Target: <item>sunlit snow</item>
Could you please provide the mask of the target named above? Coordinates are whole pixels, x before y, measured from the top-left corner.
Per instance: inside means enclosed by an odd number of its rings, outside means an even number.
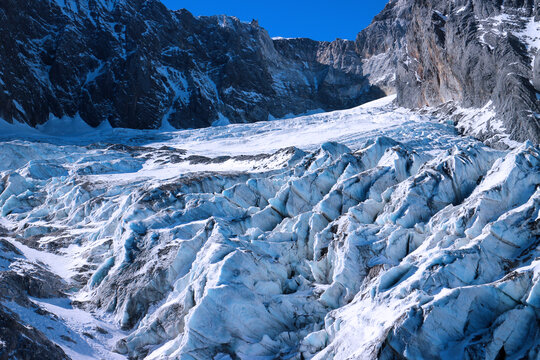
[[[74,359],[138,357],[152,359],[301,359],[391,358],[393,351],[406,352],[412,358],[463,358],[468,349],[480,347],[487,358],[495,358],[502,348],[515,355],[532,354],[539,335],[534,315],[540,305],[538,250],[540,194],[540,148],[529,143],[515,145],[512,151],[497,151],[470,137],[461,137],[450,123],[395,106],[393,96],[357,108],[283,120],[176,131],[169,129],[143,131],[102,127],[79,130],[78,119],[54,119],[37,130],[2,122],[0,152],[0,238],[17,247],[19,254],[4,252],[1,269],[22,274],[40,266],[64,281],[66,298],[29,297],[27,302],[1,301],[24,321],[42,331]]]

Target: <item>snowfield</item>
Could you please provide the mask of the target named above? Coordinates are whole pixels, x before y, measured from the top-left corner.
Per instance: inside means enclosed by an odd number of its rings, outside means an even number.
[[[37,131],[3,123],[0,147],[0,269],[5,285],[0,288],[1,311],[9,312],[23,324],[40,331],[73,359],[376,359],[503,359],[537,359],[540,351],[540,213],[540,148],[526,142],[506,151],[494,150],[472,138],[459,136],[451,123],[395,107],[391,97],[353,109],[276,121],[179,131],[140,131],[102,127],[59,137],[60,129],[79,128],[76,123],[56,119]]]

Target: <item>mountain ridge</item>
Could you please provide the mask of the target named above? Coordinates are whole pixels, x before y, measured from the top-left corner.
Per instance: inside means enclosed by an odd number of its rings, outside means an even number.
[[[107,121],[113,127],[148,129],[171,125],[177,128],[196,128],[220,124],[262,121],[320,109],[325,111],[349,108],[397,92],[397,104],[409,108],[444,106],[446,115],[465,133],[476,137],[493,146],[506,147],[512,141],[540,141],[540,76],[539,71],[540,29],[535,21],[540,15],[538,0],[516,1],[461,0],[457,1],[392,0],[354,40],[317,41],[305,38],[272,38],[255,20],[249,23],[224,15],[195,17],[185,9],[172,11],[156,0],[128,2],[114,1],[32,1],[24,4],[11,0],[0,6],[0,16],[6,25],[0,29],[4,38],[10,38],[0,49],[0,55],[7,58],[18,55],[13,61],[0,64],[0,117],[9,122],[20,121],[36,127],[52,118],[79,117],[93,127]],[[475,119],[464,115],[463,109],[483,109]],[[493,114],[487,120],[486,108]]]
[[[120,2],[107,2],[100,8],[95,1],[84,2],[87,6],[66,5],[62,2],[43,2],[32,0],[37,6],[12,1],[4,3],[0,9],[5,23],[3,36],[17,38],[0,48],[1,55],[21,54],[14,62],[0,65],[2,104],[0,115],[9,122],[21,121],[34,126],[54,117],[58,118],[79,116],[93,127],[106,120],[114,127],[143,128],[159,128],[165,121],[179,128],[209,127],[215,120],[224,119],[238,123],[266,120],[318,109],[331,110],[347,108],[385,95],[376,87],[371,85],[361,72],[361,60],[353,50],[354,45],[351,41],[321,42],[306,39],[272,40],[256,22],[244,23],[230,16],[193,17],[187,10],[171,11],[158,1]],[[28,25],[28,30],[12,31],[21,24]]]
[[[329,359],[540,359],[540,148],[537,137],[540,96],[540,31],[537,0],[393,0],[355,40],[271,39],[255,20],[248,24],[227,16],[195,17],[186,10],[170,11],[157,1],[61,0],[0,2],[0,56],[11,60],[0,62],[0,116],[15,124],[0,121],[0,358],[144,360]],[[298,113],[317,108],[353,108],[294,117]],[[353,106],[388,93],[394,94],[360,106]]]

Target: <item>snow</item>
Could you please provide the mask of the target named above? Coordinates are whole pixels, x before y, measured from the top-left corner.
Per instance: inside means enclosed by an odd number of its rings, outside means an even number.
[[[80,136],[85,134],[94,132],[94,129],[82,120],[79,115],[72,117],[65,116],[61,118],[55,117],[54,115],[50,114],[49,120],[45,124],[35,127],[42,133],[57,136]]]
[[[447,21],[448,19],[448,17],[439,11],[435,10],[435,12],[442,20]]]
[[[524,30],[516,34],[517,37],[521,38],[526,45],[529,53],[534,54],[540,49],[540,23],[532,17],[526,22],[526,26]]]
[[[100,76],[103,74],[103,69],[105,65],[103,62],[100,62],[99,66],[95,69],[87,74],[85,82],[83,86],[84,86],[93,82]]]
[[[479,38],[481,43],[493,49],[493,44],[489,44],[486,40],[486,35],[492,34],[498,37],[505,37],[509,33],[511,33],[520,39],[520,40],[526,47],[530,56],[533,61],[537,52],[540,48],[540,24],[534,17],[525,17],[521,14],[502,14],[479,20]]]
[[[184,75],[180,72],[171,67],[162,66],[157,68],[158,73],[164,77],[166,82],[167,88],[171,90],[174,94],[173,103],[179,100],[186,105],[189,101],[190,94],[188,90],[188,84],[186,79]]]
[[[54,273],[59,275],[69,280],[75,273],[70,268],[69,264],[71,260],[63,256],[53,254],[41,251],[36,250],[22,244],[13,240],[8,239],[11,243],[21,251],[26,259],[34,262],[38,262],[44,264],[48,269]]]
[[[26,114],[26,113],[24,109],[20,103],[19,103],[15,100],[13,100],[13,103],[19,112],[23,113],[21,114]]]
[[[214,127],[219,127],[226,126],[231,124],[229,119],[222,114],[220,113],[219,112],[218,119],[213,122],[212,125]]]
[[[290,40],[299,39],[301,38],[295,37],[281,37],[277,36],[279,37],[272,37],[272,40]]]
[[[484,132],[492,130],[504,130],[501,119],[496,119],[496,113],[493,108],[492,102],[490,100],[482,109],[458,109],[457,111],[465,116],[460,121],[459,126],[463,127],[470,135],[479,136]]]
[[[163,119],[159,130],[163,132],[171,132],[175,130],[175,128],[169,123],[168,118],[170,116],[170,112],[169,112],[164,119]]]
[[[465,11],[466,9],[467,11],[467,6],[464,6],[456,10],[456,14],[459,14]]]
[[[521,145],[521,143],[510,139],[510,136],[502,118],[498,116],[494,108],[492,101],[488,101],[482,108],[465,108],[458,106],[456,108],[453,112],[453,117],[458,120],[456,126],[462,133],[482,139],[488,138],[492,141],[513,150]],[[440,120],[444,120],[443,116]]]
[[[390,95],[364,104],[359,107],[359,108],[364,109],[370,109],[388,106],[392,104],[396,99],[397,95],[393,94],[395,95]]]
[[[322,142],[337,141],[357,150],[366,140],[383,133],[388,134],[398,140],[408,140],[410,131],[420,124],[425,124],[424,131],[413,132],[413,139],[422,142],[424,134],[430,136],[426,130],[441,131],[441,136],[454,137],[453,129],[448,126],[430,122],[428,117],[421,116],[404,109],[391,110],[395,95],[390,96],[349,110],[321,113],[277,121],[226,125],[227,121],[222,115],[216,124],[221,126],[201,129],[172,131],[168,128],[158,131],[140,131],[125,129],[112,129],[105,124],[96,130],[89,127],[79,118],[53,118],[43,125],[38,126],[38,133],[24,125],[10,125],[0,121],[5,129],[0,135],[0,139],[20,138],[80,145],[101,142],[149,146],[155,148],[166,146],[187,150],[189,154],[213,156],[270,153],[280,149],[293,146],[306,150],[316,149]]]
[[[22,321],[39,329],[75,359],[139,357],[148,359],[392,358],[396,353],[409,358],[464,358],[465,352],[495,358],[503,346],[509,357],[522,358],[527,352],[534,359],[538,342],[537,307],[540,302],[537,228],[540,210],[540,149],[527,142],[499,152],[472,138],[459,136],[453,126],[436,118],[396,107],[392,96],[352,109],[252,124],[222,124],[211,128],[174,131],[170,127],[149,131],[114,129],[105,124],[97,129],[77,128],[79,119],[54,119],[38,129],[3,124],[0,149],[0,236],[22,252],[2,260],[2,271],[28,271],[20,264],[37,264],[59,276],[68,286],[68,297],[62,299],[29,298],[32,306],[0,300],[21,317]],[[463,109],[466,126],[477,126],[477,131],[500,126],[488,105],[480,110],[483,122],[466,123],[469,109]],[[57,316],[37,315],[34,305]]]
[[[324,110],[319,108],[320,109],[315,109],[304,112],[305,113],[297,114],[289,113],[284,116],[280,118],[277,118],[270,114],[268,120],[270,121],[279,120],[290,119],[300,117],[317,114],[326,112]]]
[[[235,124],[220,128],[210,128],[195,130],[180,131],[173,134],[175,139],[172,146],[177,146],[187,150],[191,153],[209,156],[270,153],[282,148],[293,146],[306,150],[312,150],[316,148],[322,143],[330,141],[337,141],[356,149],[366,140],[383,132],[395,134],[398,138],[403,139],[408,129],[412,129],[415,125],[429,121],[426,117],[419,116],[403,109],[392,112],[384,111],[375,104],[363,106],[349,110],[331,112],[269,122],[261,122],[247,125],[241,124]],[[383,100],[379,100],[381,105],[386,105],[392,102],[396,96],[392,96]],[[453,131],[448,127],[449,133]]]
[[[126,359],[118,354],[113,353],[111,349],[118,340],[125,334],[109,324],[102,321],[97,320],[88,313],[82,310],[73,308],[68,299],[31,299],[35,305],[53,314],[56,317],[46,317],[36,314],[33,310],[25,308],[15,303],[8,304],[8,308],[17,313],[24,322],[44,333],[47,337],[59,345],[70,358],[76,360],[93,360],[97,358],[103,358],[112,360]],[[103,329],[98,332],[96,328]],[[107,334],[100,333],[107,332]]]

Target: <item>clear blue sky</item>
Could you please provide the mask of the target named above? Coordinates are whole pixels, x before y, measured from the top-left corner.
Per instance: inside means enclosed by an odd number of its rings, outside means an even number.
[[[272,37],[307,37],[317,40],[326,40],[330,41],[336,38],[349,39],[355,39],[357,33],[368,25],[374,16],[383,9],[388,0],[373,0],[369,1],[361,0],[274,0],[270,1],[246,0],[161,0],[165,5],[174,10],[185,8],[195,15],[212,15],[223,14],[235,16],[244,21],[259,20],[259,24],[267,30]]]

